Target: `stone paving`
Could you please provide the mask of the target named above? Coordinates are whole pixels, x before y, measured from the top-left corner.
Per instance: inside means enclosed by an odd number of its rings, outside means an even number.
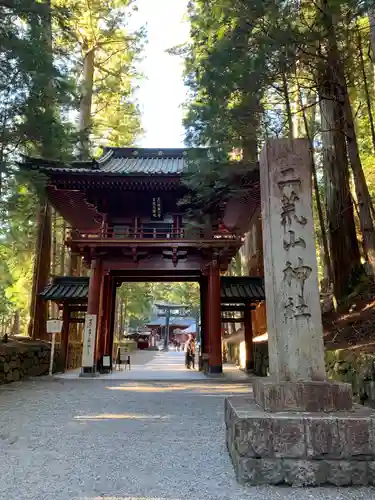
[[[0,500],[7,500],[213,500],[375,500],[375,490],[370,488],[340,490],[336,488],[302,489],[262,487],[244,488],[236,483],[232,466],[225,445],[224,422],[224,399],[227,395],[249,393],[249,385],[242,383],[231,383],[212,380],[158,381],[154,382],[106,379],[62,379],[45,377],[0,387]]]
[[[112,374],[102,375],[99,378],[107,380],[148,380],[152,381],[161,380],[206,380],[205,375],[197,370],[187,370],[184,365],[184,353],[174,351],[166,352],[142,350],[129,353],[131,360],[131,370],[125,369],[123,365],[120,370],[113,369]],[[64,379],[79,378],[80,370],[75,370],[57,376]]]
[[[105,380],[151,381],[189,381],[198,380],[203,381],[207,380],[207,376],[195,369],[187,370],[184,365],[185,353],[173,351],[166,352],[150,351],[144,350],[130,353],[131,359],[131,370],[125,369],[122,365],[121,370],[113,369],[112,373],[95,377]],[[247,382],[250,378],[235,366],[230,364],[224,364],[224,377],[226,381]],[[79,379],[80,369],[70,371],[64,374],[58,374],[55,378],[68,379]],[[215,379],[219,378],[215,375]]]

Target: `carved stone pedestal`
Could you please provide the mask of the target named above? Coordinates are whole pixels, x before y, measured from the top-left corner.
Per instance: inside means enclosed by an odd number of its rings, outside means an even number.
[[[253,386],[255,400],[262,409],[269,412],[288,411],[327,412],[351,410],[353,405],[352,398],[352,388],[350,384],[327,381],[279,382],[275,382],[271,379],[259,378],[261,379],[254,379]]]
[[[225,408],[226,438],[227,445],[234,467],[238,481],[243,484],[255,485],[266,484],[283,484],[295,486],[309,486],[332,485],[339,486],[362,485],[375,485],[375,411],[361,406],[355,407],[349,412],[324,413],[300,412],[284,412],[272,413],[262,410],[251,397],[237,396],[226,400]]]

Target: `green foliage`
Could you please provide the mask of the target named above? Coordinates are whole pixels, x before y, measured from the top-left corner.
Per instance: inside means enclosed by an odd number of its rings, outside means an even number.
[[[200,169],[193,165],[185,181],[190,191],[189,201],[201,206],[216,206],[229,196],[236,196],[233,182],[227,176],[227,165],[233,156],[242,158],[245,165],[254,163],[265,139],[271,137],[300,137],[306,135],[305,118],[308,123],[318,171],[318,188],[323,206],[329,202],[323,168],[322,139],[327,140],[327,134],[323,135],[322,118],[316,97],[322,91],[322,81],[327,88],[337,87],[337,109],[342,109],[342,83],[337,68],[344,67],[354,117],[360,157],[371,193],[375,190],[372,169],[375,150],[375,140],[372,136],[370,115],[373,111],[374,93],[374,62],[372,54],[370,31],[367,16],[375,6],[375,1],[331,0],[313,3],[306,1],[216,0],[212,2],[201,0],[190,0],[188,16],[191,24],[191,40],[186,46],[176,48],[174,52],[185,55],[186,83],[190,92],[186,107],[185,123],[188,145],[210,148],[211,161],[204,161]],[[346,135],[345,120],[337,116],[334,127],[340,127],[342,134]],[[329,231],[335,225],[322,214]],[[317,222],[319,239],[326,236],[326,230],[322,231]],[[332,73],[331,68],[334,58],[336,67]],[[337,190],[346,191],[342,186],[336,186]],[[349,152],[345,149],[343,157]]]
[[[139,56],[142,47],[143,33],[129,34],[126,28],[126,18],[134,7],[132,0],[40,0],[2,0],[0,6],[0,263],[0,334],[10,330],[15,312],[21,313],[21,331],[25,332],[32,285],[32,271],[35,253],[38,201],[44,194],[45,180],[34,175],[20,175],[16,163],[22,154],[30,154],[53,159],[67,160],[75,156],[78,137],[78,115],[83,57],[86,51],[95,44],[97,53],[95,75],[92,137],[96,144],[131,145],[140,132],[139,112],[133,97],[137,76],[134,70],[134,63]],[[59,235],[57,239],[60,245],[64,235]]]
[[[151,283],[130,283],[123,283],[117,292],[117,301],[123,309],[123,315],[124,325],[128,323],[130,327],[135,327],[143,325],[147,318],[148,318],[152,303]]]
[[[154,300],[159,301],[188,306],[194,314],[199,310],[200,300],[199,284],[195,282],[176,282],[174,283],[156,283],[152,284],[152,291]]]
[[[123,324],[127,324],[131,327],[143,326],[150,317],[152,305],[156,302],[165,302],[184,305],[189,307],[192,314],[196,314],[199,310],[200,300],[199,284],[194,282],[177,282],[175,283],[123,283],[117,292],[118,302],[123,309]]]
[[[213,221],[217,221],[220,216],[222,206],[229,198],[240,197],[246,194],[249,175],[256,164],[247,164],[235,158],[233,154],[229,156],[222,148],[213,148],[201,149],[197,148],[190,151],[187,168],[184,172],[182,180],[188,192],[179,203],[184,210],[186,218],[191,221],[192,227],[199,226],[203,228],[212,226]]]

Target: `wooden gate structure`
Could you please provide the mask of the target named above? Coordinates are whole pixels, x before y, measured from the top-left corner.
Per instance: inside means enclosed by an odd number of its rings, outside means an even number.
[[[249,166],[245,179],[246,193],[239,199],[230,199],[216,206],[200,207],[203,213],[209,213],[213,226],[203,229],[193,229],[186,216],[188,207],[182,208],[179,201],[188,193],[181,177],[188,164],[189,149],[146,149],[106,147],[102,156],[97,160],[73,162],[69,164],[26,156],[20,167],[25,170],[35,170],[47,177],[47,196],[50,203],[72,228],[66,243],[73,254],[81,256],[90,273],[86,300],[78,304],[71,299],[54,296],[46,289],[42,294],[44,298],[58,302],[64,311],[66,331],[75,311],[83,311],[96,316],[97,340],[95,348],[95,359],[99,366],[101,358],[112,353],[114,314],[116,289],[123,281],[199,281],[201,293],[202,356],[208,359],[208,371],[219,374],[222,370],[222,354],[221,331],[222,314],[229,310],[243,311],[248,333],[251,332],[251,309],[253,303],[265,300],[262,280],[258,278],[240,278],[248,282],[219,281],[243,243],[245,234],[259,211],[260,201],[259,169]],[[64,285],[63,278],[58,278],[49,286]],[[69,343],[68,332],[64,337],[64,350]],[[252,361],[249,349],[249,368]]]

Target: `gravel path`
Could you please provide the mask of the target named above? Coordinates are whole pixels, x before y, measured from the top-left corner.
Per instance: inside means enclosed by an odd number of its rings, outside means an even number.
[[[375,490],[370,488],[360,489],[322,489],[308,490],[284,488],[243,488],[236,483],[224,442],[223,413],[223,399],[227,394],[247,391],[246,386],[195,381],[178,383],[117,381],[113,380],[50,380],[45,378],[0,388],[0,500],[116,500],[207,500],[267,500],[329,500],[375,500]]]

